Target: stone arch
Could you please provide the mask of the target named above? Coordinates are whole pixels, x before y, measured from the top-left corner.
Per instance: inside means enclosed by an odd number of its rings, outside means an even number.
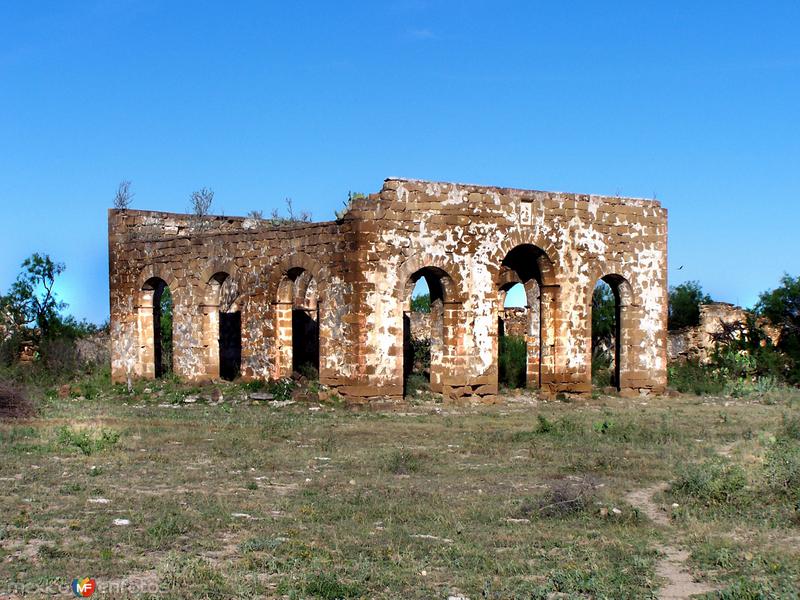
[[[205,350],[205,372],[208,379],[222,379],[233,380],[240,374],[242,351],[242,316],[240,299],[241,295],[235,266],[229,263],[215,263],[206,268],[200,275],[203,286],[197,295],[203,299],[199,309],[202,320],[202,344]]]
[[[592,270],[592,275],[586,295],[586,314],[588,315],[586,331],[588,363],[588,377],[591,378],[593,357],[592,348],[592,300],[595,287],[600,280],[607,283],[613,292],[615,303],[614,345],[614,367],[612,385],[620,392],[629,390],[631,386],[631,376],[633,372],[634,356],[636,352],[634,345],[639,309],[638,295],[630,282],[630,278],[615,270],[608,273],[596,268]]]
[[[411,313],[411,296],[417,282],[424,278],[428,286],[431,299],[431,311],[429,316],[430,334],[430,359],[429,380],[431,391],[442,392],[448,375],[452,375],[454,359],[457,353],[454,343],[462,299],[460,283],[454,279],[444,260],[440,259],[425,260],[425,257],[417,256],[406,261],[399,270],[397,287],[398,303],[402,310],[403,353],[401,370],[404,393],[407,378],[411,373],[414,362],[411,325],[412,318],[423,319]]]
[[[405,298],[409,297],[418,278],[411,282],[413,276],[424,269],[434,269],[438,273],[437,277],[441,282],[443,295],[448,303],[461,303],[464,299],[463,284],[455,266],[442,256],[427,256],[423,254],[417,254],[407,258],[398,269],[397,285],[394,295],[400,299],[405,311],[411,306],[405,306],[407,302]]]
[[[506,258],[515,248],[523,246],[531,246],[541,251],[543,257],[541,263],[537,265],[541,274],[542,284],[546,286],[553,286],[558,284],[561,270],[558,251],[551,241],[536,235],[530,235],[530,232],[515,230],[504,236],[495,246],[489,257],[488,265],[497,289],[501,286],[504,275],[503,262]]]
[[[517,283],[522,284],[525,292],[528,314],[525,340],[526,350],[525,385],[529,387],[543,387],[555,377],[559,286],[557,277],[558,267],[551,254],[556,250],[549,244],[550,252],[532,242],[523,234],[517,233],[510,236],[501,246],[505,254],[497,260],[493,279],[497,296],[494,321],[497,325],[496,340],[497,346],[494,356],[499,360],[500,338],[504,332],[503,321],[505,314],[504,300],[507,292]],[[499,377],[499,361],[492,377]]]
[[[273,347],[273,377],[278,378],[291,376],[294,371],[307,365],[319,371],[320,356],[324,348],[324,337],[320,330],[320,312],[323,308],[327,293],[328,271],[309,255],[301,252],[287,257],[274,266],[266,286],[266,294],[272,308],[272,316],[274,320]]]
[[[138,375],[151,379],[160,377],[173,368],[174,356],[171,331],[167,333],[162,331],[161,318],[162,314],[161,303],[165,289],[170,293],[172,301],[172,331],[175,327],[177,301],[174,287],[170,287],[169,283],[174,281],[170,273],[163,272],[158,274],[156,268],[147,268],[142,271],[135,310],[137,314],[137,331],[139,340],[138,361]],[[164,347],[168,342],[169,348]]]
[[[304,271],[308,271],[316,282],[319,298],[323,302],[327,297],[329,276],[328,270],[308,254],[301,252],[297,252],[285,258],[272,267],[266,286],[266,292],[267,298],[274,302],[281,291],[281,286],[287,278],[293,279]]]

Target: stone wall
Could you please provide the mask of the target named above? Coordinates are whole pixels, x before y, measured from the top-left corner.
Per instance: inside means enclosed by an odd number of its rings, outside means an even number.
[[[715,346],[714,336],[722,332],[722,324],[746,324],[751,313],[740,307],[727,303],[716,302],[700,306],[700,323],[696,326],[668,332],[668,356],[671,361],[688,359],[697,360],[703,363],[708,362]],[[775,345],[779,342],[780,334],[778,329],[769,325],[765,320],[761,319],[758,323],[770,337]]]
[[[596,282],[602,278],[616,288],[620,299],[621,335],[620,388],[627,393],[662,392],[666,383],[666,260],[667,214],[657,201],[570,194],[388,178],[380,192],[354,201],[342,219],[334,222],[276,226],[267,221],[229,217],[208,217],[130,210],[109,212],[112,373],[117,382],[131,376],[154,378],[156,354],[154,307],[161,289],[168,285],[174,300],[174,371],[188,380],[219,378],[220,312],[235,311],[241,313],[241,374],[245,379],[286,377],[292,372],[292,314],[299,309],[313,314],[319,326],[319,380],[352,401],[403,397],[404,351],[411,293],[417,280],[424,276],[431,291],[431,386],[451,399],[493,400],[497,390],[497,337],[505,291],[521,282],[535,316],[528,332],[528,384],[550,395],[557,392],[588,393],[591,388],[591,297]]]

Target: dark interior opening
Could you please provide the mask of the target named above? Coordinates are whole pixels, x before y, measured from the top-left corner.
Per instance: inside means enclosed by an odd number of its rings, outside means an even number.
[[[403,315],[403,394],[406,395],[407,387],[407,380],[409,375],[413,372],[414,364],[414,352],[411,328],[411,320],[409,314],[405,313]]]
[[[241,311],[234,312],[219,312],[219,344],[220,378],[231,381],[237,378],[240,374],[242,345],[241,342]]]
[[[317,311],[313,311],[306,309],[292,309],[292,325],[293,371],[303,374],[305,370],[312,369],[318,373],[319,367],[319,331]]]

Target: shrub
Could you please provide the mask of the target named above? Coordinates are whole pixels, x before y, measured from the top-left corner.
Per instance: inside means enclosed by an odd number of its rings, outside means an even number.
[[[411,338],[411,348],[413,356],[412,372],[417,373],[424,373],[425,371],[429,371],[431,363],[431,340],[428,338]]]
[[[405,395],[412,398],[423,392],[429,391],[430,387],[429,382],[425,376],[417,373],[412,373],[406,378],[405,387]]]
[[[24,388],[8,382],[0,381],[0,419],[24,418],[32,416],[35,412],[34,405],[28,396]]]
[[[782,428],[781,433],[784,437],[795,440],[800,440],[800,415],[789,416],[784,413],[782,420]]]
[[[584,512],[593,505],[595,498],[595,488],[593,484],[586,481],[559,480],[550,483],[545,493],[534,502],[527,500],[522,502],[518,510],[519,515],[525,517],[539,515],[546,517],[560,517]]]
[[[362,595],[362,591],[359,586],[342,582],[335,574],[329,573],[314,573],[308,577],[305,587],[305,593],[310,596],[327,600],[335,600],[358,597]]]
[[[179,508],[175,507],[164,511],[159,517],[147,530],[148,535],[156,545],[161,546],[168,544],[176,537],[187,533],[191,528],[191,521]]]
[[[741,467],[720,458],[714,458],[703,463],[687,465],[671,485],[671,492],[675,495],[687,497],[709,505],[728,503],[736,499],[744,489],[747,483],[745,472]]]
[[[521,336],[503,336],[499,338],[499,358],[498,362],[499,374],[499,384],[511,388],[524,388],[526,383],[527,359],[527,352],[525,339]]]
[[[39,350],[41,358],[41,364],[48,373],[55,377],[66,377],[71,376],[79,370],[80,366],[80,360],[74,340],[64,337],[46,339],[41,342]]]
[[[22,343],[23,341],[21,333],[16,330],[0,341],[0,365],[9,367],[19,359],[22,348]]]
[[[592,382],[595,387],[600,388],[608,387],[612,385],[613,368],[613,363],[612,358],[609,352],[596,347],[592,353]]]
[[[404,449],[400,449],[393,452],[388,456],[385,465],[385,470],[396,475],[404,475],[419,472],[421,465],[421,460],[425,455]]]
[[[117,444],[120,438],[120,434],[112,430],[100,430],[98,435],[91,435],[88,430],[77,431],[72,429],[67,426],[63,426],[58,433],[58,443],[64,446],[77,448],[86,456],[111,448]]]
[[[778,493],[793,495],[800,495],[800,444],[793,440],[785,438],[779,438],[770,448],[767,453],[764,467],[768,487]]]
[[[723,393],[726,383],[719,373],[711,367],[703,365],[695,360],[688,360],[684,362],[675,363],[669,366],[668,371],[669,386],[682,393],[693,393],[697,395],[714,395]]]

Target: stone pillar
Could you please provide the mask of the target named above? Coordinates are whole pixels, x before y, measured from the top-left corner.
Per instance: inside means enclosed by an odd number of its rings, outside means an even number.
[[[431,303],[430,322],[430,387],[433,392],[442,392],[442,380],[443,374],[447,367],[447,363],[445,360],[445,354],[448,344],[444,337],[444,303],[440,300],[436,300]]]
[[[142,290],[139,295],[139,304],[135,308],[137,315],[138,357],[134,372],[137,377],[149,379],[154,379],[156,375],[155,360],[155,345],[154,314],[153,299],[155,294],[154,290]]]
[[[220,320],[218,304],[206,304],[200,306],[200,310],[203,324],[202,343],[205,350],[205,378],[209,380],[220,379],[219,331]]]
[[[275,321],[275,334],[276,338],[275,347],[275,356],[274,367],[272,378],[277,379],[291,377],[293,366],[293,345],[292,316],[293,304],[290,300],[289,302],[277,302],[273,303],[273,314]]]
[[[556,392],[559,378],[557,372],[558,368],[557,355],[558,336],[560,332],[559,313],[558,307],[560,290],[559,285],[542,285],[540,289],[541,299],[541,306],[540,317],[541,321],[540,364],[540,385],[545,391]]]

